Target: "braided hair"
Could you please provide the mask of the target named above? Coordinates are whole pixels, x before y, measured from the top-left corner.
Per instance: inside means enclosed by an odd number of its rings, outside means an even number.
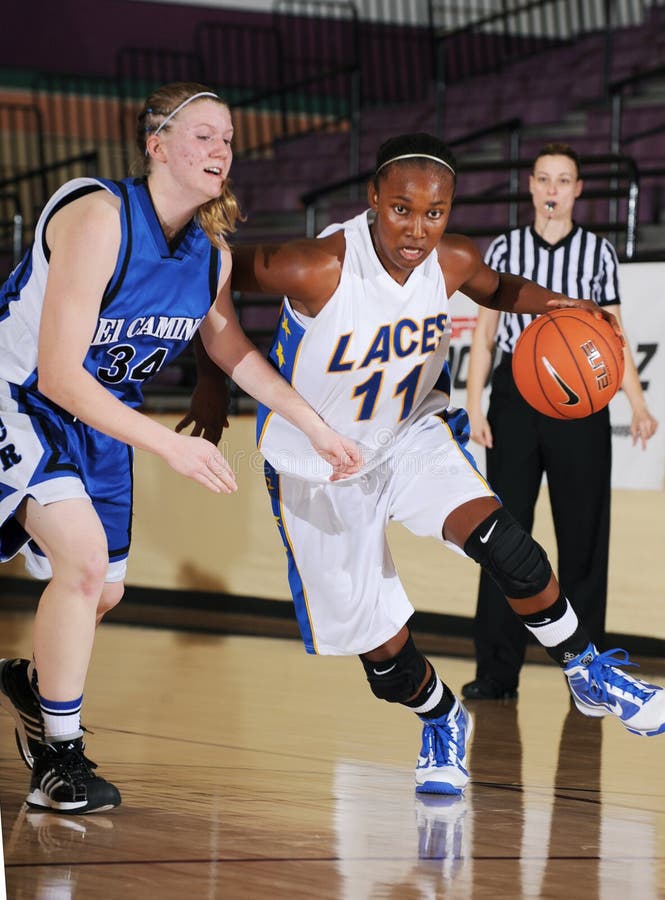
[[[228,104],[206,86],[192,82],[176,82],[159,87],[147,98],[138,116],[136,134],[136,145],[139,152],[139,162],[138,167],[143,175],[147,176],[150,172],[151,158],[147,151],[147,139],[150,134],[168,130],[172,118],[182,108],[190,102],[195,103],[205,100],[216,102],[228,109]],[[243,219],[237,200],[231,188],[231,180],[227,177],[224,181],[220,195],[199,207],[196,219],[213,245],[226,247],[226,235],[236,230],[236,222]]]

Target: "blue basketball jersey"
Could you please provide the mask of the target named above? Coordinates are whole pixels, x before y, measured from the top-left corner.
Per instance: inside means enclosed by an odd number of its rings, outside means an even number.
[[[50,253],[45,240],[46,227],[50,219],[62,206],[91,191],[106,189],[121,199],[121,245],[115,270],[105,291],[94,336],[84,362],[87,371],[122,401],[134,407],[142,403],[142,386],[178,355],[192,338],[216,297],[220,265],[220,254],[197,223],[192,221],[173,252],[165,240],[144,179],[131,179],[115,182],[101,179],[81,178],[68,182],[55,193],[43,211],[37,226],[34,244],[0,291],[0,377],[10,384],[31,390],[37,382],[37,348],[40,318]]]
[[[221,256],[197,223],[192,220],[173,251],[166,242],[145,182],[139,178],[116,182],[84,177],[68,182],[53,195],[40,216],[31,248],[0,290],[0,561],[10,558],[24,546],[28,537],[12,517],[26,495],[43,505],[67,499],[89,498],[103,525],[109,545],[109,581],[123,579],[131,540],[132,448],[76,419],[38,392],[37,350],[50,253],[44,233],[51,217],[65,205],[92,191],[106,190],[120,198],[121,242],[115,269],[103,295],[95,332],[84,361],[85,370],[121,401],[134,408],[142,402],[142,386],[187,346],[217,295]],[[49,577],[48,565],[38,547],[31,543],[31,554],[26,553],[29,571],[38,577]]]

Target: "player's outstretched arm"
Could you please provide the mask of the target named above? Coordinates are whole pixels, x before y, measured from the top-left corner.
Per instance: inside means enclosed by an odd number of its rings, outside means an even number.
[[[362,465],[360,450],[354,441],[338,434],[329,427],[313,409],[263,357],[241,328],[231,301],[230,279],[223,285],[213,306],[201,326],[201,335],[206,351],[216,364],[226,371],[245,392],[282,416],[306,434],[316,452],[330,463],[333,469],[333,481],[357,473]]]
[[[47,234],[51,255],[40,328],[38,352],[39,389],[49,399],[90,426],[120,441],[160,456],[176,471],[194,479],[214,492],[230,493],[236,489],[233,472],[218,450],[202,438],[179,435],[149,417],[125,405],[88,373],[83,364],[97,323],[103,292],[114,269],[120,243],[120,230],[118,210],[114,200],[103,191],[73,201],[53,216]]]
[[[460,290],[479,305],[493,311],[540,314],[547,311],[549,301],[554,298],[564,298],[520,276],[498,272],[487,265],[474,242],[462,235],[446,234],[439,247],[439,258],[445,278],[447,291],[450,296],[455,290]]]
[[[283,243],[239,247],[233,251],[233,269],[231,278],[233,290],[282,296],[287,296],[303,312],[309,316],[317,316],[334,292],[339,282],[345,246],[342,231],[322,239],[301,239]]]
[[[552,309],[571,307],[589,310],[595,317],[608,319],[617,334],[623,339],[620,326],[615,317],[591,300],[570,298],[542,287],[536,283],[517,275],[496,272],[485,263],[477,247],[469,238],[453,234],[444,236],[439,252],[439,256],[449,295],[455,290],[460,290],[481,306],[492,310],[519,313],[542,314]]]

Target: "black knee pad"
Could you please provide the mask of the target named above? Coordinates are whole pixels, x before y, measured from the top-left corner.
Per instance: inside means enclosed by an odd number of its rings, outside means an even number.
[[[404,703],[416,694],[425,677],[427,664],[426,659],[416,647],[410,634],[406,643],[397,655],[387,660],[378,661],[371,661],[360,655],[372,692],[377,698],[392,702]]]
[[[463,548],[466,554],[482,566],[507,597],[519,599],[527,598],[543,591],[549,583],[552,570],[545,551],[522,527],[504,507],[500,507],[484,520],[470,535]]]

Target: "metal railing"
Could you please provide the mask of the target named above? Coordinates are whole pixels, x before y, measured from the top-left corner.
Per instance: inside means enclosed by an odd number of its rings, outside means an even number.
[[[36,168],[26,168],[14,174],[0,178],[0,209],[4,209],[7,203],[11,203],[13,207],[11,214],[3,216],[0,222],[0,228],[4,233],[2,243],[5,249],[4,256],[11,258],[11,265],[4,267],[7,271],[0,271],[0,278],[5,278],[22,257],[25,247],[32,241],[34,228],[41,208],[26,217],[22,200],[28,187],[27,197],[33,198],[36,192],[31,188],[35,183],[42,189],[44,179],[55,172],[63,170],[67,174],[58,181],[78,176],[91,176],[97,174],[97,155],[94,150],[77,156],[64,159]]]
[[[20,260],[23,250],[23,218],[18,192],[0,191],[0,276],[4,279]]]
[[[640,131],[634,131],[628,136],[623,136],[623,116],[626,95],[650,82],[658,80],[665,82],[665,66],[658,66],[611,83],[608,88],[610,103],[610,151],[617,153],[625,146],[643,139],[665,131],[665,120],[661,123]]]
[[[350,162],[351,171],[357,156],[357,124],[360,101],[356,24],[354,19],[344,33],[334,29],[334,20],[313,19],[314,27],[307,17],[295,16],[291,9],[302,5],[303,0],[280,0],[281,12],[277,11],[270,26],[200,21],[194,30],[194,51],[187,52],[150,51],[144,48],[123,48],[118,55],[116,68],[126,105],[137,104],[150,90],[169,81],[186,80],[202,81],[219,91],[233,109],[235,131],[234,148],[237,158],[269,155],[276,142],[319,130],[342,129],[351,131]],[[314,3],[323,13],[338,7],[353,9],[353,3]],[[124,145],[130,144],[132,135],[123,134]]]
[[[142,98],[158,83],[181,78],[202,78],[220,86],[233,108],[237,134],[237,155],[269,155],[278,141],[320,130],[338,130],[348,133],[348,172],[353,178],[359,171],[361,109],[398,97],[402,89],[416,102],[436,84],[437,93],[435,133],[442,133],[446,86],[454,77],[474,74],[483,66],[497,67],[518,55],[596,29],[601,37],[612,26],[643,16],[647,0],[530,0],[501,0],[501,10],[486,16],[491,2],[485,2],[482,14],[468,22],[470,5],[457,4],[467,17],[464,27],[453,27],[458,20],[446,18],[448,5],[434,0],[410,0],[401,4],[390,0],[277,0],[270,26],[198,24],[192,52],[125,47],[117,54],[115,78],[44,74],[35,81],[32,106],[41,120],[35,139],[40,141],[45,164],[95,150],[101,176],[123,178],[134,155],[135,115]],[[22,203],[26,227],[57,184],[43,179],[38,194]],[[614,133],[621,118],[621,93],[614,85]],[[463,35],[470,35],[484,51],[476,63]],[[466,56],[467,69],[452,62],[453,46]],[[438,77],[434,80],[433,39],[438,47]],[[410,77],[398,76],[395,60],[400,60]],[[637,81],[637,76],[623,81],[622,92]],[[610,146],[616,151],[622,141],[613,134]]]
[[[602,219],[596,215],[592,221],[585,221],[585,225],[593,230],[606,234],[620,247],[621,255],[627,260],[633,259],[637,251],[637,230],[639,195],[639,170],[634,160],[627,155],[610,153],[583,156],[581,160],[585,183],[604,184],[599,187],[586,188],[579,202],[607,201],[607,216]],[[492,237],[504,230],[519,226],[521,217],[527,222],[532,215],[531,195],[517,187],[520,172],[531,171],[533,164],[531,159],[506,158],[458,162],[458,187],[452,211],[473,207],[502,207],[505,211],[503,227],[494,224],[465,226],[459,229],[472,238]],[[306,210],[307,236],[312,236],[317,232],[317,204],[336,196],[355,183],[367,181],[374,172],[365,172],[356,179],[344,179],[306,194],[301,198]],[[465,176],[480,173],[495,177],[493,183],[478,191],[466,191],[464,184]],[[625,204],[625,215],[621,215],[619,201]]]
[[[0,191],[16,194],[20,211],[22,240],[30,240],[35,222],[48,197],[62,181],[83,174],[91,174],[91,161],[98,162],[97,150],[92,149],[82,153],[69,151],[72,145],[59,140],[55,142],[49,141],[49,123],[48,110],[43,102],[24,103],[10,101],[0,103]],[[57,180],[53,177],[56,172],[60,174]]]
[[[595,214],[591,219],[585,218],[585,226],[594,231],[605,234],[619,247],[621,256],[627,260],[633,259],[637,250],[637,230],[640,174],[635,162],[629,155],[609,153],[582,156],[580,160],[585,184],[585,189],[577,204],[596,205],[595,201],[607,201],[607,217],[601,218]],[[517,227],[522,222],[531,220],[533,211],[530,193],[523,191],[501,190],[500,185],[498,190],[482,192],[474,195],[461,193],[455,200],[455,207],[491,205],[504,206],[508,211],[508,227]],[[533,160],[522,160],[509,162],[500,160],[493,163],[484,162],[461,164],[459,173],[516,171],[532,171]],[[465,229],[465,233],[472,237],[494,237],[497,228],[480,225]],[[625,205],[625,216],[621,215],[619,204],[622,200]],[[601,186],[587,188],[591,182]]]
[[[435,118],[437,134],[441,133],[445,112],[445,94],[448,86],[465,79],[498,71],[510,63],[574,41],[585,35],[596,34],[602,42],[602,79],[600,93],[604,97],[608,91],[613,65],[613,35],[616,27],[641,23],[650,5],[661,5],[643,0],[603,0],[597,4],[584,0],[531,0],[521,3],[513,3],[511,7],[503,0],[501,9],[458,27],[438,29],[434,38],[436,107]]]
[[[506,210],[504,227],[477,227],[460,229],[471,238],[493,237],[501,231],[520,224],[520,218],[527,222],[533,211],[530,194],[515,188],[515,180],[521,172],[532,170],[532,160],[499,159],[459,163],[458,170],[460,177],[458,193],[452,210],[476,206],[500,206]],[[607,234],[613,241],[623,243],[623,258],[629,260],[636,256],[636,230],[639,190],[639,174],[633,159],[621,154],[601,154],[581,158],[585,183],[602,185],[597,187],[586,187],[580,202],[609,201],[614,198],[623,199],[626,205],[625,219],[618,218],[584,223],[595,231]],[[240,322],[251,337],[266,354],[271,342],[282,298],[262,296],[234,292],[233,300]],[[156,409],[186,403],[195,379],[194,354],[183,354],[177,363],[182,367],[183,377],[180,386],[154,384],[146,387],[146,401],[149,407]],[[477,193],[464,193],[464,176],[481,172],[497,176],[493,186]],[[347,179],[305,195],[302,201],[315,202],[328,194],[345,190],[351,183],[366,180],[373,173],[364,173],[356,179]],[[242,411],[248,400],[233,383],[231,389],[231,411]],[[619,182],[616,188],[608,186],[614,178]],[[364,206],[358,201],[358,213]]]
[[[481,129],[475,130],[451,140],[447,143],[452,149],[471,144],[476,144],[489,138],[499,138],[503,137],[507,140],[506,157],[509,163],[514,162],[514,166],[508,165],[509,187],[514,193],[518,188],[519,167],[520,137],[522,122],[520,118],[512,118]],[[305,232],[308,237],[314,237],[320,229],[318,219],[321,202],[333,196],[342,196],[345,191],[348,198],[354,201],[359,197],[359,186],[367,182],[374,175],[374,170],[367,170],[361,173],[319,187],[302,195],[301,200],[305,210]],[[510,210],[510,221],[514,220],[515,210]],[[457,168],[459,172],[464,171],[464,163]]]

